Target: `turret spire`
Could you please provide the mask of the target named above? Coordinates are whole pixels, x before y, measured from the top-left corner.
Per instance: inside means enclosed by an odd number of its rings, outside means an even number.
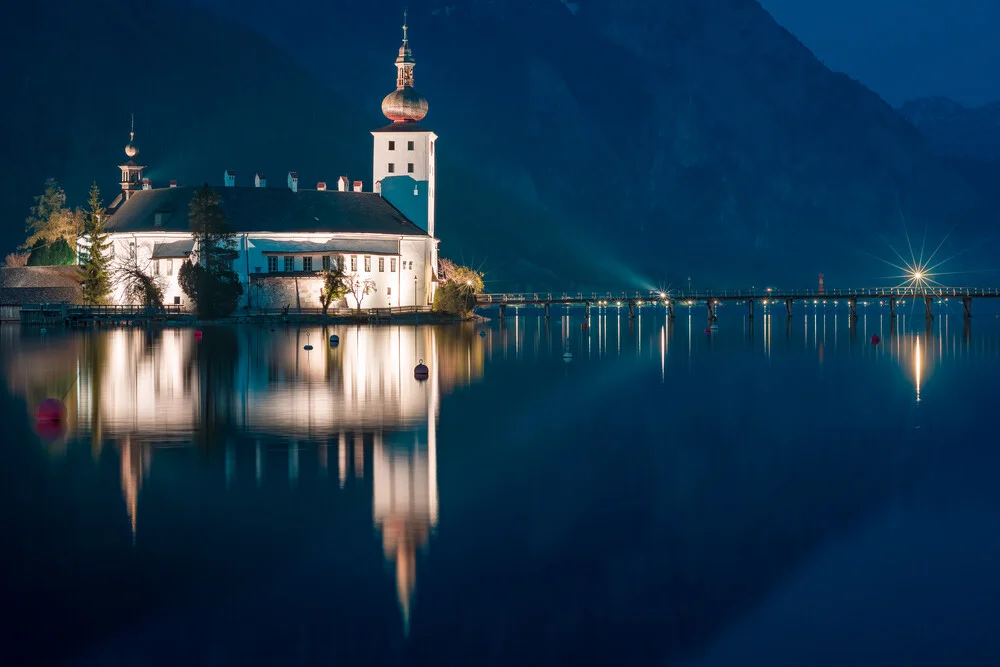
[[[383,101],[382,108],[384,115],[396,122],[409,122],[421,120],[427,114],[427,102],[425,98],[414,90],[414,73],[415,61],[408,40],[408,12],[404,9],[403,39],[395,63],[397,70],[397,80],[396,91],[388,95]]]

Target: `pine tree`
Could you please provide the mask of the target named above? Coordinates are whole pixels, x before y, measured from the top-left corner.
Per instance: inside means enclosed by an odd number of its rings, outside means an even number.
[[[197,266],[187,260],[182,267],[178,277],[182,289],[196,305],[199,318],[227,317],[235,310],[239,298],[243,291],[238,276],[231,265],[238,256],[236,248],[236,237],[229,226],[225,214],[220,205],[220,197],[207,184],[194,195],[189,207],[190,230],[198,241]]]
[[[91,187],[88,202],[89,207],[84,225],[84,232],[88,238],[90,245],[87,256],[83,264],[84,277],[83,286],[83,295],[85,303],[94,304],[102,302],[110,292],[109,256],[108,249],[110,245],[104,226],[104,209],[96,181]]]

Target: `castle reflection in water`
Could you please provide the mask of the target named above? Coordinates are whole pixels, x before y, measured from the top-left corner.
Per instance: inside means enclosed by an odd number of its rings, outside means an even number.
[[[393,567],[404,626],[408,626],[415,586],[417,554],[426,546],[438,523],[437,447],[436,434],[441,395],[483,377],[484,343],[471,326],[433,327],[356,327],[206,329],[200,341],[188,330],[168,329],[154,332],[124,329],[47,339],[17,340],[18,354],[2,359],[9,392],[24,397],[29,409],[47,396],[62,397],[68,410],[63,432],[40,433],[56,456],[77,441],[90,441],[95,458],[107,444],[118,450],[122,494],[134,537],[141,528],[141,487],[155,465],[156,451],[162,447],[193,446],[225,449],[225,484],[237,483],[237,456],[252,457],[256,483],[271,475],[266,449],[286,448],[288,485],[298,484],[300,458],[314,451],[319,468],[331,466],[335,447],[337,478],[342,490],[349,477],[370,485],[373,522],[381,535],[384,556]],[[427,381],[417,382],[412,371],[420,359],[431,369]],[[327,341],[331,332],[339,334],[339,345],[333,348]]]

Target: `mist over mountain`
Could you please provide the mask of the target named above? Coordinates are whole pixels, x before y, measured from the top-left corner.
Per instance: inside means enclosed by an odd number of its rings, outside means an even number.
[[[431,103],[425,125],[439,134],[438,206],[442,254],[486,267],[489,287],[531,290],[681,286],[692,275],[695,287],[749,287],[750,283],[812,286],[819,271],[831,285],[886,284],[886,267],[869,255],[890,258],[888,243],[902,244],[903,225],[938,239],[957,226],[989,246],[997,208],[954,164],[937,156],[918,131],[863,85],[827,69],[753,0],[673,0],[656,4],[631,0],[454,0],[448,3],[408,2],[417,88]],[[346,174],[371,184],[371,129],[380,125],[380,99],[393,88],[402,17],[397,2],[270,3],[200,0],[201,9],[153,3],[126,7],[102,0],[84,10],[43,2],[35,23],[12,30],[2,49],[27,54],[28,67],[12,81],[18,96],[32,102],[3,112],[23,133],[5,138],[5,172],[17,173],[2,204],[8,245],[46,175],[58,177],[78,202],[91,178],[112,189],[131,111],[137,113],[137,141],[154,181],[220,182],[222,169],[233,168],[245,184],[257,170],[280,182],[288,170],[298,170],[302,184]],[[88,31],[98,30],[114,38],[90,46]]]

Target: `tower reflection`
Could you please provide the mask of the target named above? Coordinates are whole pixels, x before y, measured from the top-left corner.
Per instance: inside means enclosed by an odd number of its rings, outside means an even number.
[[[188,330],[87,332],[70,338],[55,356],[45,347],[26,347],[3,363],[12,392],[34,400],[71,385],[66,401],[73,419],[67,441],[90,439],[96,459],[117,453],[121,494],[133,542],[143,538],[140,529],[157,532],[156,519],[141,521],[143,486],[156,473],[156,452],[166,447],[198,446],[206,451],[205,466],[219,461],[217,481],[226,493],[239,488],[241,473],[257,491],[270,493],[284,474],[269,474],[267,467],[286,466],[288,490],[326,483],[339,493],[355,493],[365,488],[371,499],[371,521],[381,538],[384,556],[394,575],[404,631],[408,631],[416,586],[418,557],[438,525],[436,432],[441,394],[480,379],[483,374],[485,344],[472,327],[357,327],[338,327],[340,346],[302,350],[307,332],[315,340],[326,340],[330,334],[320,328],[271,331],[257,328],[206,330],[200,342]],[[427,381],[416,381],[412,371],[419,358],[431,368]],[[331,447],[336,447],[336,479],[325,473]],[[277,449],[287,450],[281,459],[266,453]],[[322,473],[310,471],[313,459]]]

